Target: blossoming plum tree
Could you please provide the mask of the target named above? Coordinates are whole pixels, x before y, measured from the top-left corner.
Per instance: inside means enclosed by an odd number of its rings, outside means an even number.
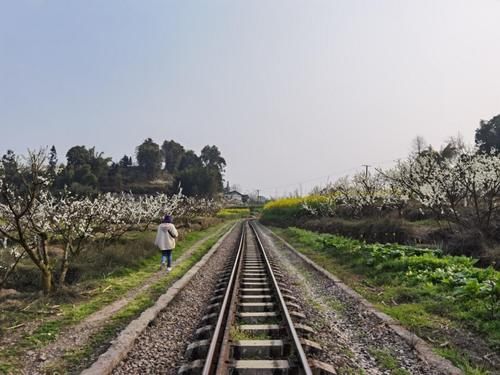
[[[331,216],[342,215],[354,218],[369,215],[379,215],[385,208],[396,208],[401,211],[407,202],[408,198],[393,182],[377,172],[378,173],[363,173],[355,174],[352,178],[344,177],[331,184],[323,190],[323,194],[326,199],[320,200],[319,207],[312,206],[305,200],[302,207],[312,215],[317,216]]]
[[[18,180],[21,184],[12,184],[5,174],[0,172],[0,234],[20,249],[14,257],[14,261],[4,273],[5,280],[25,253],[41,272],[43,292],[47,294],[51,291],[53,284],[54,262],[51,258],[48,249],[48,242],[55,239],[62,244],[62,253],[58,278],[58,285],[64,285],[71,258],[79,256],[91,241],[105,241],[118,238],[131,229],[147,230],[153,221],[166,214],[183,215],[187,217],[212,213],[220,206],[212,200],[189,198],[182,195],[182,191],[174,195],[159,194],[151,196],[135,196],[131,193],[113,194],[99,194],[93,198],[77,196],[66,190],[56,196],[49,191],[50,182],[47,178],[46,155],[45,151],[30,152],[26,162],[17,164]]]
[[[376,170],[377,173],[359,173],[350,178],[344,177],[322,190],[323,196],[329,198],[321,200],[319,204],[312,205],[305,199],[301,207],[310,215],[317,216],[347,216],[351,218],[376,215],[386,209],[397,209],[400,215],[410,199],[419,204],[422,208],[430,210],[438,220],[444,220],[464,228],[474,228],[487,236],[491,235],[500,222],[500,155],[493,153],[489,154],[481,153],[476,149],[457,148],[453,153],[436,152],[431,149],[410,155],[408,159],[400,162],[390,170]]]
[[[48,223],[39,198],[48,185],[48,181],[44,176],[44,165],[47,157],[43,149],[36,152],[29,152],[26,163],[18,163],[17,177],[20,182],[17,186],[11,183],[3,172],[0,181],[0,233],[11,242],[20,246],[40,271],[42,279],[42,286],[44,293],[49,293],[52,285],[52,267],[47,246],[47,237]]]
[[[481,154],[473,150],[467,150],[450,159],[444,160],[437,155],[432,153],[421,154],[404,162],[400,162],[394,169],[383,173],[385,177],[394,183],[404,192],[417,201],[423,206],[433,211],[437,217],[443,218],[464,227],[473,227],[488,235],[492,228],[492,223],[497,220],[499,211],[498,202],[500,194],[500,157],[496,155]]]

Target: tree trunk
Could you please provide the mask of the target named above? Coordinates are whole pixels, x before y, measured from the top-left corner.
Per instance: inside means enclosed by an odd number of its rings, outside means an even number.
[[[48,295],[51,291],[52,287],[52,274],[49,269],[46,269],[42,271],[42,286],[44,295]]]
[[[42,272],[42,286],[44,295],[48,295],[52,289],[52,273],[51,266],[49,262],[49,258],[47,246],[47,237],[45,233],[41,233],[40,236],[40,241],[39,248],[41,255],[41,262],[42,267],[40,267]]]
[[[65,248],[61,266],[61,271],[59,277],[59,285],[61,286],[66,283],[65,282],[66,277],[69,266],[68,257],[68,252]]]

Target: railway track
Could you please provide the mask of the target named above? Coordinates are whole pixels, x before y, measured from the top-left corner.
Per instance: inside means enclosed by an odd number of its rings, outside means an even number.
[[[243,225],[238,247],[226,264],[217,284],[215,292],[206,309],[200,325],[195,334],[195,341],[188,346],[186,356],[190,362],[179,368],[179,374],[201,374],[205,375],[220,374],[335,374],[334,369],[329,365],[309,359],[308,355],[322,348],[310,339],[315,333],[306,323],[306,317],[301,311],[296,299],[281,281],[282,277],[278,266],[269,255],[261,242],[256,226],[250,221]]]
[[[84,373],[121,375],[158,373],[167,374],[316,374],[355,373],[385,374],[391,372],[370,353],[375,348],[393,358],[405,373],[424,375],[462,374],[444,359],[430,356],[428,347],[414,347],[414,337],[377,312],[352,291],[284,243],[276,243],[269,230],[255,222],[244,222],[237,226],[206,255],[205,263],[178,281],[182,286],[171,288],[161,298],[170,298],[170,302],[159,310],[157,305],[147,310],[124,330],[108,350]],[[337,304],[342,304],[342,313],[337,312]],[[317,360],[335,364],[334,368]],[[317,328],[315,333],[308,325]]]

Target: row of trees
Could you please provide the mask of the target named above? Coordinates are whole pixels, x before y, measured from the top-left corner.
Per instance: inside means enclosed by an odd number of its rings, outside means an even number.
[[[476,147],[469,150],[459,138],[451,138],[443,148],[438,151],[425,144],[422,138],[415,138],[414,151],[407,160],[401,161],[393,168],[388,170],[377,169],[373,174],[367,171],[348,177],[344,177],[318,192],[325,197],[312,204],[305,200],[303,207],[309,214],[317,216],[339,216],[349,218],[357,218],[369,216],[380,216],[396,210],[400,217],[409,205],[418,208],[422,214],[454,224],[463,229],[476,229],[489,238],[500,238],[498,231],[500,227],[500,115],[488,121],[482,121],[476,132]]]
[[[378,170],[374,173],[359,173],[353,176],[340,179],[323,190],[322,195],[329,197],[314,205],[304,202],[304,207],[310,214],[318,216],[339,216],[347,218],[358,218],[370,216],[381,216],[396,209],[400,217],[409,204],[418,205],[423,216],[427,210],[434,218],[456,224],[463,228],[476,228],[486,235],[495,236],[500,223],[500,155],[485,154],[464,150],[452,158],[442,159],[438,153],[427,152],[411,156],[407,160],[399,162],[396,167],[389,170]]]
[[[161,147],[149,137],[136,148],[135,157],[138,163],[134,163],[131,156],[124,155],[117,164],[100,152],[96,151],[95,147],[75,146],[67,151],[65,164],[59,163],[56,148],[52,146],[48,158],[48,172],[53,182],[52,191],[61,191],[66,188],[78,194],[89,195],[101,192],[119,192],[124,190],[139,193],[145,193],[164,192],[173,193],[177,190],[179,185],[183,187],[185,195],[193,196],[214,197],[223,191],[223,174],[225,170],[226,162],[216,145],[204,146],[199,156],[192,150],[187,150],[180,144],[172,140],[164,141]],[[5,175],[13,175],[19,161],[14,152],[9,150],[3,157],[4,171]]]
[[[177,216],[212,215],[220,208],[214,200],[189,198],[179,192],[174,195],[159,194],[152,196],[138,196],[128,193],[113,194],[109,193],[101,193],[91,196],[77,195],[66,189],[55,193],[51,191],[53,173],[51,159],[44,151],[30,152],[25,162],[17,161],[15,167],[7,160],[0,165],[0,234],[15,247],[1,249],[14,259],[12,263],[4,268],[2,274],[3,283],[23,257],[29,258],[40,271],[44,293],[49,293],[54,285],[53,275],[58,274],[57,285],[64,285],[66,276],[71,259],[77,257],[96,241],[103,242],[120,236],[132,228],[144,230],[155,220],[167,212]],[[56,271],[54,261],[51,257],[48,247],[51,241],[55,241],[64,249],[58,263],[61,267]]]

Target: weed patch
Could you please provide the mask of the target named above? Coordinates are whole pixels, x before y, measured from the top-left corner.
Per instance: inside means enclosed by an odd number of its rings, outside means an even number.
[[[270,339],[272,338],[268,335],[264,333],[255,333],[241,330],[238,326],[233,326],[230,330],[230,338],[235,341],[248,340],[263,340]]]
[[[451,361],[464,371],[465,375],[488,375],[491,373],[484,367],[473,364],[468,354],[455,348],[452,347],[448,348],[439,348],[435,350],[437,354],[441,355],[441,356],[450,360]]]
[[[411,375],[407,370],[400,368],[398,362],[396,358],[390,351],[386,350],[382,350],[374,348],[370,348],[369,351],[371,355],[375,358],[379,366],[385,369],[390,371],[392,375]]]

